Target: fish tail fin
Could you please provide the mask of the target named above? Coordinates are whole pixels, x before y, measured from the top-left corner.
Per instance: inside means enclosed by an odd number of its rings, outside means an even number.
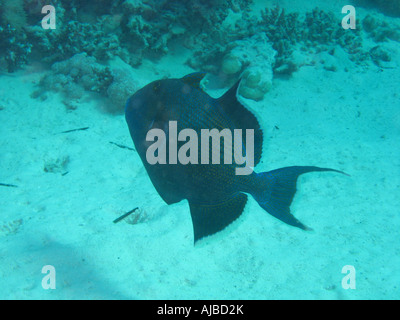
[[[261,207],[273,216],[288,224],[304,230],[312,230],[294,217],[289,210],[296,191],[296,184],[298,177],[302,174],[315,171],[331,171],[346,174],[346,173],[334,169],[314,167],[315,166],[293,166],[291,167],[286,167],[267,172],[258,173],[256,179],[258,179],[257,188],[252,194]]]

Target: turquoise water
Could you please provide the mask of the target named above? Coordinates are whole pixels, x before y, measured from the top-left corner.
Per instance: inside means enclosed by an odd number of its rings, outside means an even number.
[[[0,299],[399,299],[400,277],[399,212],[400,174],[400,94],[398,89],[400,81],[400,10],[397,1],[337,1],[281,2],[279,7],[272,1],[119,1],[52,1],[56,19],[52,25],[51,10],[42,14],[38,1],[1,1],[0,11]],[[218,98],[242,77],[237,99],[255,115],[263,131],[262,159],[254,171],[261,172],[294,165],[328,167],[346,172],[349,176],[331,172],[313,172],[299,177],[296,194],[290,207],[293,215],[313,230],[306,231],[290,226],[268,214],[250,196],[241,216],[225,229],[194,244],[193,226],[187,199],[168,206],[156,191],[133,144],[124,115],[124,103],[136,91],[154,80],[181,77],[196,71],[208,72],[202,88],[212,97]],[[342,7],[350,3],[355,9],[355,29],[344,29]],[[116,224],[112,221],[137,207],[136,211]],[[352,24],[350,17],[344,20],[344,26]]]

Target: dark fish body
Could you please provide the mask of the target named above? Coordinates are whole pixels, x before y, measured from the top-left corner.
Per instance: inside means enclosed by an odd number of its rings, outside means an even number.
[[[339,171],[332,169],[313,167],[289,167],[257,174],[253,172],[249,175],[236,175],[236,168],[244,166],[233,161],[229,164],[224,164],[224,142],[220,147],[220,164],[211,164],[211,142],[209,153],[209,164],[182,164],[167,153],[166,164],[150,164],[146,156],[147,151],[152,142],[146,141],[146,136],[151,129],[161,129],[166,134],[165,149],[179,150],[186,142],[177,140],[176,134],[185,129],[192,129],[198,136],[198,158],[202,152],[200,141],[202,129],[228,129],[232,132],[236,129],[242,129],[243,153],[246,149],[245,129],[254,129],[254,165],[260,162],[263,142],[262,132],[256,117],[237,100],[236,95],[239,82],[218,99],[212,98],[200,88],[200,82],[205,73],[194,73],[180,79],[169,79],[154,81],[138,91],[127,101],[125,113],[131,136],[137,151],[155,188],[166,203],[171,204],[187,199],[189,203],[193,224],[195,241],[220,231],[240,216],[247,201],[247,194],[251,194],[266,211],[284,222],[303,229],[308,229],[292,215],[289,208],[296,190],[296,182],[299,175],[310,171]],[[170,130],[170,122],[175,122],[177,132]],[[177,141],[175,146],[170,146],[170,141]]]

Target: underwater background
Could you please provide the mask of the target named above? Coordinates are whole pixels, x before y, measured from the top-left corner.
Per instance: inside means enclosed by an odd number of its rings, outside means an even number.
[[[96,1],[0,0],[0,299],[400,299],[400,1],[396,0],[333,1],[205,0],[100,0]],[[167,206],[155,190],[134,148],[124,117],[124,102],[137,90],[156,79],[179,78],[197,70],[209,73],[203,87],[212,97],[219,97],[241,77],[239,100],[257,116],[264,133],[263,157],[256,170],[260,172],[293,165],[313,165],[338,169],[348,173],[350,177],[331,173],[312,173],[300,177],[291,209],[295,216],[314,230],[304,231],[287,225],[269,215],[250,197],[241,217],[226,229],[194,246],[192,225],[187,200]],[[342,7],[352,4],[356,10],[356,29],[344,29]],[[56,289],[44,289],[42,268],[49,265],[56,271]],[[42,27],[44,5],[52,5],[55,10],[55,29]],[[356,288],[346,288],[346,266],[353,266]],[[135,207],[140,208],[117,224],[112,221]]]

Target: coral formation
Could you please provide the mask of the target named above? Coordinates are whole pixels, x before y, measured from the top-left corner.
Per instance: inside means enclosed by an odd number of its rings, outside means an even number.
[[[23,66],[28,62],[28,57],[31,52],[32,44],[28,41],[27,36],[23,30],[23,29],[27,24],[27,18],[24,9],[23,0],[18,0],[10,1],[0,0],[0,59],[4,60],[6,65],[7,71],[11,73]]]
[[[274,49],[277,51],[277,56],[274,68],[278,70],[289,61],[291,60],[291,55],[293,51],[293,46],[302,39],[303,29],[296,13],[285,14],[285,11],[277,6],[271,9],[267,8],[263,11],[261,11],[261,16],[260,27],[270,40]]]
[[[203,43],[217,43],[226,36],[226,31],[222,28],[222,24],[229,13],[229,7],[244,9],[253,1],[249,0],[212,1],[206,0],[193,1],[187,0],[153,1],[149,0],[142,1],[131,0],[127,0],[122,5],[124,13],[121,23],[122,35],[122,42],[128,46],[128,50],[134,54],[135,58],[134,64],[139,64],[144,56],[155,58],[159,57],[167,53],[178,43],[194,51],[198,45],[203,47]]]
[[[65,103],[68,109],[76,109],[79,101],[85,94],[85,92],[93,92],[109,98],[108,107],[108,111],[113,112],[122,112],[127,98],[137,90],[137,85],[128,71],[121,69],[112,69],[97,62],[95,58],[84,53],[80,53],[64,61],[54,63],[51,68],[51,72],[43,77],[40,82],[41,92],[48,90],[52,90],[63,94],[65,98]],[[35,96],[40,97],[40,93]]]
[[[243,79],[240,95],[257,100],[261,99],[271,86],[273,77],[290,75],[304,65],[314,65],[306,57],[328,52],[333,58],[336,47],[341,47],[353,62],[365,66],[371,61],[379,66],[388,59],[382,51],[390,55],[386,49],[374,49],[375,45],[366,46],[363,40],[367,34],[374,42],[400,41],[400,27],[371,16],[365,17],[355,30],[344,30],[341,26],[341,19],[333,13],[324,11],[317,8],[302,15],[296,12],[288,13],[278,7],[267,8],[257,13],[251,10],[252,0],[197,0],[103,0],[96,2],[85,0],[53,0],[57,15],[57,29],[44,31],[40,23],[42,6],[48,3],[44,0],[21,0],[9,1],[1,0],[0,5],[0,60],[9,72],[13,72],[31,60],[52,65],[52,73],[42,80],[42,87],[64,92],[70,98],[67,103],[69,109],[76,109],[78,99],[87,91],[96,92],[111,99],[117,106],[123,105],[123,101],[136,87],[136,83],[129,79],[129,73],[111,69],[106,66],[111,59],[118,57],[131,66],[138,67],[144,59],[156,60],[167,54],[181,52],[184,47],[190,54],[186,63],[194,69],[222,76],[221,86],[228,86],[242,75]],[[399,1],[361,0],[397,14]],[[326,70],[333,71],[337,69],[334,63],[324,64]],[[35,93],[34,95],[44,100],[45,94]],[[82,63],[92,65],[90,70]]]
[[[277,6],[272,8],[267,8],[261,12],[259,19],[253,16],[244,13],[240,22],[241,26],[236,25],[222,40],[217,43],[203,42],[199,49],[195,51],[187,63],[195,69],[200,69],[214,73],[222,73],[228,75],[227,79],[243,70],[243,61],[232,55],[231,51],[237,41],[248,40],[255,34],[265,34],[275,53],[265,57],[268,65],[272,66],[274,76],[289,76],[303,65],[312,65],[316,62],[307,61],[307,55],[320,54],[326,52],[333,55],[338,46],[347,52],[350,60],[357,64],[366,64],[372,58],[369,49],[364,47],[361,34],[362,29],[358,23],[356,30],[344,30],[341,25],[341,20],[332,13],[321,10],[317,8],[300,16],[297,12],[287,13]],[[262,98],[262,92],[266,93],[267,85],[263,88],[259,86],[251,87],[259,77],[258,72],[263,75],[264,69],[257,71],[255,67],[242,74],[245,76],[243,89],[239,93],[258,99]],[[247,59],[251,61],[256,59],[264,51],[260,48],[256,49],[249,46]],[[382,28],[382,32],[392,39],[396,39],[398,31],[394,27],[389,31]],[[324,65],[325,70],[333,71],[337,70],[336,64]],[[251,74],[248,82],[245,78]]]
[[[278,74],[289,74],[299,67],[293,64],[292,52],[300,45],[303,51],[307,51],[318,50],[319,52],[332,50],[337,44],[345,49],[350,55],[355,55],[352,59],[359,62],[365,60],[367,55],[362,52],[362,40],[359,34],[359,28],[346,32],[341,26],[340,21],[332,13],[328,13],[316,8],[310,12],[307,12],[302,19],[297,13],[292,13],[286,14],[284,10],[277,7],[271,9],[266,9],[262,12],[261,27],[270,39],[277,54],[276,62],[274,71]]]
[[[75,54],[72,58],[63,61],[54,63],[51,68],[52,73],[42,78],[41,84],[44,88],[59,91],[64,91],[67,97],[78,100],[83,92],[80,87],[88,91],[97,92],[105,92],[108,87],[113,80],[110,69],[96,62],[96,58],[88,56],[86,53]]]
[[[9,25],[18,31],[23,31],[21,29],[27,25],[27,16],[24,10],[24,0],[12,0],[14,1],[0,0],[0,17],[3,25],[5,26]]]
[[[2,48],[0,55],[0,58],[4,59],[6,63],[8,72],[13,72],[17,69],[25,65],[31,52],[32,45],[28,42],[25,34],[19,32],[9,24],[5,27],[0,26],[0,48]]]
[[[222,71],[228,76],[234,76],[243,71],[242,76],[242,80],[239,92],[243,97],[255,100],[261,100],[266,92],[268,92],[272,85],[273,71],[272,71],[275,60],[276,51],[271,46],[266,35],[263,33],[259,33],[250,38],[239,40],[232,44],[232,48],[224,58],[222,62]]]
[[[253,0],[241,0],[219,1],[200,0],[195,2],[187,0],[173,0],[169,1],[149,0],[119,0],[115,1],[107,0],[102,0],[100,4],[95,4],[91,1],[78,1],[54,0],[52,4],[55,8],[57,13],[57,28],[51,31],[42,29],[39,22],[41,8],[45,3],[41,0],[25,0],[25,6],[19,5],[19,13],[15,15],[21,21],[26,20],[30,22],[25,31],[28,42],[34,44],[32,50],[35,57],[40,57],[42,61],[52,63],[67,59],[78,53],[84,52],[100,61],[107,61],[110,57],[118,56],[127,63],[136,66],[140,64],[144,57],[153,59],[163,56],[176,46],[185,46],[193,50],[204,43],[216,43],[225,37],[227,32],[220,27],[232,8],[237,11],[246,9]],[[10,6],[2,5],[0,9],[9,10]]]
[[[101,16],[94,22],[82,22],[73,19],[69,19],[65,11],[60,4],[56,7],[57,13],[57,28],[54,30],[45,30],[39,25],[27,27],[27,31],[30,41],[36,45],[33,48],[33,52],[44,57],[43,61],[53,63],[51,62],[60,61],[73,56],[78,53],[84,52],[100,61],[105,61],[114,56],[123,56],[122,51],[117,34],[109,31],[111,27],[110,16]]]
[[[108,87],[106,91],[106,94],[109,99],[109,106],[108,111],[117,113],[123,111],[127,100],[138,88],[138,84],[133,78],[131,74],[128,70],[124,69],[112,69],[111,73],[113,78],[113,80]]]
[[[369,50],[369,53],[372,60],[377,66],[382,68],[391,67],[390,63],[392,59],[390,54],[388,50],[382,45],[377,45]]]
[[[400,25],[392,23],[390,24],[387,22],[377,18],[370,15],[367,15],[362,21],[362,25],[364,29],[374,41],[378,42],[382,42],[390,40],[396,41],[400,42]]]
[[[272,76],[265,74],[265,70],[272,67],[274,76],[288,76],[304,65],[312,65],[305,57],[309,54],[318,54],[322,52],[333,54],[337,46],[342,47],[347,53],[352,61],[358,64],[365,63],[370,57],[369,50],[363,47],[362,38],[360,34],[361,28],[347,32],[341,27],[341,20],[332,14],[316,8],[302,16],[297,13],[287,13],[277,6],[272,8],[265,8],[258,19],[250,15],[243,14],[240,22],[243,26],[238,26],[217,44],[204,42],[199,50],[195,51],[192,57],[188,62],[190,66],[217,74],[221,72],[230,78],[244,69],[248,62],[244,61],[231,53],[232,49],[239,41],[249,41],[254,34],[264,34],[267,39],[268,45],[273,47],[274,51],[262,49],[262,40],[257,49],[248,43],[243,47],[246,52],[248,61],[256,61],[260,55],[265,59],[267,66],[258,68],[253,64],[252,68],[243,73],[244,81],[239,94],[257,100],[261,98],[271,84]],[[334,71],[338,68],[333,64],[324,66],[325,70]],[[270,80],[257,82],[261,77]],[[262,62],[257,65],[262,66]]]

